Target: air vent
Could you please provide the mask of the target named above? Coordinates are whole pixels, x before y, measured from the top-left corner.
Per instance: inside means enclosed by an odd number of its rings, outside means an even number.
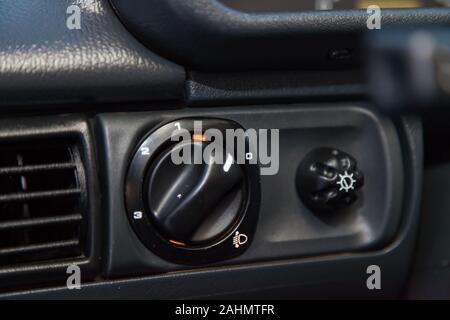
[[[5,267],[29,264],[44,261],[66,261],[70,259],[85,257],[85,248],[87,224],[86,215],[87,200],[84,169],[78,147],[69,141],[59,141],[33,140],[29,142],[0,144],[0,267]]]

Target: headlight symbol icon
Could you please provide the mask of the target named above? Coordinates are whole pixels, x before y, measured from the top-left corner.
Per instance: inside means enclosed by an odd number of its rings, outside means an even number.
[[[247,235],[243,234],[240,234],[237,230],[233,238],[233,244],[236,249],[240,247],[241,245],[245,244],[248,240],[248,239]]]

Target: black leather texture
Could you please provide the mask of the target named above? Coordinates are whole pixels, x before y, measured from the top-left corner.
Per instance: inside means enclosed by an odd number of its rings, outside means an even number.
[[[151,52],[136,40],[121,23],[107,0],[0,0],[0,106],[17,106],[35,104],[61,104],[133,101],[176,100],[182,98],[185,76],[184,68],[166,60]],[[74,4],[81,8],[81,29],[68,29],[66,22],[70,16],[67,12],[67,8]]]
[[[360,43],[367,28],[368,13],[364,10],[344,10],[313,12],[265,13],[247,13],[235,10],[225,6],[217,0],[110,0],[127,26],[151,49],[167,58],[195,70],[208,71],[294,69],[331,69],[355,67],[359,66],[363,54],[360,49]],[[383,9],[381,13],[381,26],[383,30],[389,26],[415,24],[434,25],[439,24],[450,25],[450,8],[425,8],[423,9]]]

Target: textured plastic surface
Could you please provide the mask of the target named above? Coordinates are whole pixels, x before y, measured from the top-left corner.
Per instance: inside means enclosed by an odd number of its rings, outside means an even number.
[[[231,9],[216,0],[198,0],[194,1],[178,0],[111,0],[123,21],[145,44],[165,57],[194,69],[203,70],[236,70],[288,68],[340,68],[358,65],[361,54],[359,46],[362,33],[367,30],[367,21],[368,15],[365,10],[347,10],[320,12],[272,13],[246,13]],[[416,24],[450,24],[450,8],[438,8],[436,9],[382,9],[383,28],[393,25]]]
[[[336,101],[353,99],[356,97],[360,100],[367,92],[361,70],[305,71],[286,70],[284,71],[260,72],[243,72],[211,73],[189,72],[186,84],[186,103],[190,106],[214,106],[223,105],[228,106],[234,104],[238,105],[249,104],[273,104],[281,101],[286,102],[292,102],[320,100]]]
[[[183,68],[156,55],[139,43],[124,27],[116,16],[107,0],[74,1],[66,0],[20,0],[1,0],[0,5],[0,89],[1,93],[0,106],[43,104],[60,104],[55,108],[60,108],[62,104],[103,102],[171,100],[181,99],[185,77]],[[66,25],[67,9],[71,4],[78,4],[81,9],[81,29],[69,30]]]

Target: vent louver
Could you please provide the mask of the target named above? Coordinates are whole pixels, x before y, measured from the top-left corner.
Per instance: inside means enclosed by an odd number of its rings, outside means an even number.
[[[76,146],[65,141],[48,141],[40,140],[27,143],[10,143],[0,145],[0,267],[44,261],[64,260],[84,257],[85,229],[85,197],[86,191],[84,171],[79,152]]]

